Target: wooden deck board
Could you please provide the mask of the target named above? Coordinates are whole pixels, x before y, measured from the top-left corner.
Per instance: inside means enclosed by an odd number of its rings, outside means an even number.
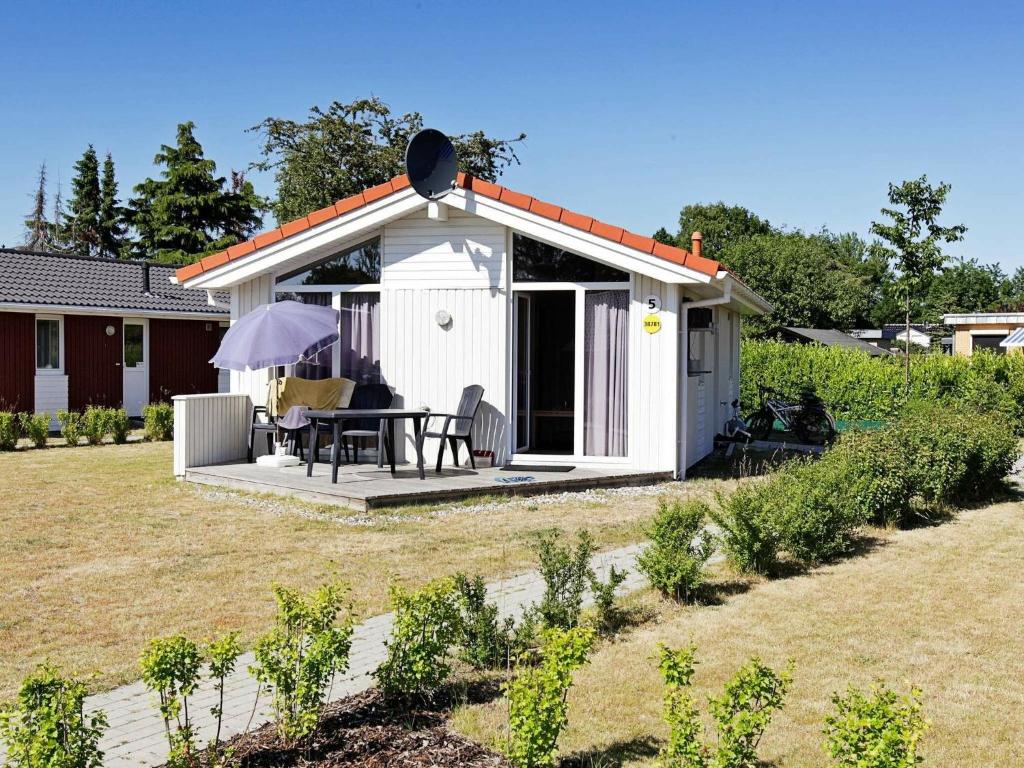
[[[319,503],[335,504],[358,510],[457,500],[480,495],[529,495],[595,488],[650,484],[670,479],[672,473],[617,469],[601,469],[577,467],[568,472],[541,472],[537,471],[507,472],[494,467],[475,470],[445,467],[440,475],[428,467],[426,480],[419,480],[415,467],[410,464],[400,465],[393,477],[388,469],[378,469],[375,464],[344,465],[340,468],[337,485],[330,482],[330,467],[323,463],[314,465],[313,477],[306,477],[306,466],[273,468],[239,462],[186,469],[186,481],[255,492],[291,496]]]

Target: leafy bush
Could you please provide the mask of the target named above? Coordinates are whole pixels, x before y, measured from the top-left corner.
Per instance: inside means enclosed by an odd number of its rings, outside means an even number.
[[[516,676],[504,686],[508,700],[509,714],[509,735],[506,751],[512,763],[519,768],[534,768],[554,766],[558,738],[567,721],[567,694],[572,682],[573,673],[587,662],[594,639],[593,630],[581,626],[570,629],[550,628],[543,631],[539,663],[534,666],[521,665]]]
[[[844,697],[836,693],[831,699],[836,712],[826,717],[826,749],[837,768],[911,768],[921,762],[918,752],[919,743],[928,727],[928,723],[921,714],[920,690],[912,689],[909,696],[901,697],[881,684],[877,684],[867,693],[851,686]]]
[[[209,667],[209,675],[214,680],[217,697],[217,702],[210,710],[217,723],[212,748],[218,758],[223,758],[221,751],[220,736],[222,727],[225,683],[228,676],[234,672],[237,661],[242,652],[237,632],[229,632],[223,636],[210,642],[206,648],[206,656]]]
[[[682,502],[675,500],[670,503],[663,500],[658,503],[658,511],[647,532],[651,540],[650,546],[637,559],[637,568],[647,576],[651,584],[665,594],[679,600],[688,600],[704,581],[704,566],[714,550],[714,542],[704,529],[709,512],[708,505],[701,501]]]
[[[429,695],[448,679],[451,669],[447,656],[462,634],[460,596],[454,579],[440,579],[431,582],[419,590],[410,592],[397,585],[391,587],[391,606],[394,613],[394,623],[391,637],[387,643],[387,657],[375,672],[377,682],[386,696],[405,700]]]
[[[889,421],[898,416],[908,403],[920,402],[959,405],[972,412],[992,412],[1006,419],[1018,435],[1024,435],[1024,356],[981,353],[966,357],[932,353],[915,356],[911,370],[911,387],[909,393],[905,389],[902,362],[899,357],[873,357],[859,350],[813,345],[800,345],[769,341],[744,340],[741,349],[741,399],[744,412],[749,413],[757,407],[757,384],[768,385],[795,399],[803,389],[811,388],[827,403],[837,419]]]
[[[142,680],[146,687],[158,693],[160,710],[164,723],[169,745],[168,766],[186,766],[194,763],[196,751],[195,735],[188,707],[188,698],[195,690],[199,682],[202,659],[198,646],[191,640],[181,635],[151,640],[140,660]]]
[[[44,413],[34,414],[23,412],[19,417],[22,432],[36,448],[42,448],[46,447],[49,431],[50,418],[48,414]]]
[[[620,612],[615,602],[617,588],[623,583],[629,571],[616,569],[613,563],[609,569],[607,579],[602,581],[593,571],[589,575],[588,580],[595,607],[595,626],[598,632],[605,634],[612,634],[620,626]]]
[[[338,621],[344,606],[347,589],[340,581],[333,580],[304,595],[293,589],[275,585],[272,590],[277,603],[276,626],[257,640],[254,649],[255,662],[250,670],[260,683],[270,687],[277,730],[283,741],[290,745],[311,733],[319,723],[328,686],[335,674],[347,670],[353,630],[351,617]]]
[[[115,444],[123,444],[127,442],[128,435],[130,431],[130,421],[127,412],[123,407],[119,409],[109,409],[107,413],[107,428]]]
[[[82,432],[82,414],[75,412],[71,412],[63,410],[57,410],[57,417],[60,428],[60,433],[65,440],[68,446],[77,446]]]
[[[659,669],[665,682],[664,708],[663,715],[670,729],[669,740],[659,753],[658,764],[664,768],[754,768],[757,764],[757,746],[775,711],[782,707],[792,678],[792,662],[778,674],[755,657],[741,667],[726,685],[722,694],[709,700],[709,709],[716,726],[717,743],[713,746],[704,742],[698,707],[689,689],[694,670],[695,647],[691,645],[680,649],[659,645]]]
[[[103,754],[97,745],[108,722],[103,712],[84,713],[85,686],[81,681],[62,677],[56,668],[47,664],[40,666],[22,683],[14,703],[0,711],[0,739],[6,746],[7,752],[5,765],[15,768],[97,768],[103,764]]]
[[[540,621],[545,628],[557,627],[566,629],[576,626],[579,622],[586,587],[593,574],[590,563],[594,550],[593,540],[586,530],[579,532],[575,549],[562,544],[563,534],[556,528],[539,533],[532,547],[539,560],[539,571],[545,583],[545,591],[541,603],[535,608]]]
[[[488,601],[484,579],[480,576],[470,578],[460,573],[455,576],[455,581],[461,600],[461,635],[459,642],[461,659],[476,669],[494,669],[507,666],[520,653],[525,650],[523,643],[527,638],[521,630],[517,629],[511,616],[499,621],[497,604]]]
[[[164,403],[148,404],[143,409],[144,429],[146,439],[152,441],[164,441],[173,439],[173,432],[174,410],[171,404]]]
[[[753,481],[742,484],[728,496],[718,495],[719,510],[711,509],[708,514],[720,530],[720,541],[730,562],[739,570],[764,574],[774,568],[778,560],[781,543],[781,535],[774,512],[779,489],[770,479],[764,482]]]
[[[89,405],[81,416],[81,431],[89,445],[98,445],[102,443],[103,438],[107,432],[109,422],[108,409]]]
[[[16,414],[9,412],[0,412],[0,450],[6,451],[10,451],[16,448],[19,435],[19,424]]]

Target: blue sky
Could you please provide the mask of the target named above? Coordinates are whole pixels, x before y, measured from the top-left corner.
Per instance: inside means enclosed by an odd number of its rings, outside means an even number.
[[[949,251],[1014,268],[1024,264],[1019,231],[1024,212],[1024,3],[629,2],[616,4],[543,2],[250,2],[235,4],[181,0],[174,3],[17,3],[6,6],[0,60],[6,83],[0,91],[0,243],[18,244],[40,161],[67,186],[74,162],[89,142],[115,156],[122,193],[155,170],[150,163],[160,143],[173,141],[177,121],[194,120],[200,140],[223,174],[256,159],[258,140],[243,130],[269,115],[301,118],[310,105],[376,94],[398,111],[421,111],[429,124],[453,134],[480,128],[496,136],[529,135],[503,182],[518,190],[647,234],[663,224],[673,230],[685,203],[720,200],[745,205],[778,225],[865,233],[884,202],[887,182],[926,174],[954,185],[945,223],[966,223],[968,237]],[[272,194],[273,179],[252,175],[259,191]]]

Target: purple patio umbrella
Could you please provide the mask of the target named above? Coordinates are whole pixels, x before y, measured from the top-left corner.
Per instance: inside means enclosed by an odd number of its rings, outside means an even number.
[[[217,367],[240,371],[262,369],[280,365],[290,365],[310,358],[339,340],[339,314],[334,308],[289,301],[282,301],[259,307],[236,321],[226,333],[217,352],[210,361]]]

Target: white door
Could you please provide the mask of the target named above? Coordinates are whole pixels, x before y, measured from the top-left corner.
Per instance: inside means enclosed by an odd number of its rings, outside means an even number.
[[[531,360],[532,356],[531,343],[531,304],[529,295],[517,293],[514,308],[514,328],[515,401],[515,449],[520,452],[529,450],[531,439],[530,427],[531,423]]]
[[[149,401],[149,375],[148,322],[144,319],[131,319],[125,318],[123,326],[123,404],[130,417],[138,417],[142,415],[142,409]]]

